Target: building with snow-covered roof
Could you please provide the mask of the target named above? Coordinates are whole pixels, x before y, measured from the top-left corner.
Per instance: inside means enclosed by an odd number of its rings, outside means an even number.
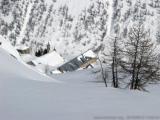
[[[86,68],[90,66],[93,67],[91,64],[94,63],[96,63],[97,59],[97,57],[95,53],[91,50],[89,50],[76,57],[72,59],[68,62],[62,65],[58,68],[59,71],[64,72],[74,71],[79,69],[80,68]]]
[[[53,51],[51,52],[46,54],[40,57],[38,57],[35,59],[31,61],[36,65],[41,65],[39,64],[44,65],[46,65],[54,67],[64,63],[64,59],[55,51]]]
[[[16,50],[21,54],[30,54],[31,50],[31,48],[24,45],[19,45],[15,46]]]

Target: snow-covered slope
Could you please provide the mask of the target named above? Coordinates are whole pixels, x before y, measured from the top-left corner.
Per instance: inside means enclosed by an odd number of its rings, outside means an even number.
[[[50,78],[37,72],[26,65],[18,61],[15,56],[14,56],[10,53],[9,53],[4,49],[0,47],[0,72],[1,80],[7,81],[18,80],[16,79],[21,80],[31,80],[44,81],[57,82],[59,81],[53,80]],[[1,86],[3,84],[2,82]]]
[[[125,119],[128,117],[137,116],[148,119],[150,117],[159,117],[160,112],[159,111],[160,98],[159,91],[160,90],[159,85],[147,89],[151,92],[147,93],[136,91],[129,91],[117,89],[110,88],[106,88],[102,82],[103,81],[97,81],[96,74],[94,74],[92,70],[86,70],[68,73],[61,75],[54,75],[52,79],[40,74],[33,70],[29,68],[17,60],[10,52],[0,47],[0,111],[0,119],[5,120],[55,120],[90,120],[108,117],[121,117]]]
[[[17,73],[13,78],[13,74],[8,74],[11,76],[1,77],[4,79],[0,79],[0,119],[5,120],[92,120],[101,118],[116,117],[122,117],[127,120],[127,117],[134,117],[139,116],[147,119],[150,117],[158,117],[160,113],[159,110],[160,110],[159,106],[160,102],[159,87],[152,89],[150,89],[150,93],[146,93],[135,91],[118,90],[111,88],[105,88],[104,83],[97,83],[95,74],[90,71],[85,70],[72,73],[66,73],[68,74],[54,76],[55,79],[61,80],[65,82],[65,84],[56,84],[52,82],[46,82],[34,81],[23,78],[18,77]],[[7,55],[3,55],[4,58]]]

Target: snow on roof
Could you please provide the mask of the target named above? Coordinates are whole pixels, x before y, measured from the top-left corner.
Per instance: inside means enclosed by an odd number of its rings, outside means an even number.
[[[35,56],[34,56],[30,54],[24,54],[22,55],[21,56],[22,60],[25,62],[29,62],[35,59]]]
[[[24,45],[19,45],[15,46],[15,49],[20,50],[25,50],[29,48],[28,46]]]
[[[18,52],[16,50],[10,43],[7,39],[5,39],[1,36],[0,37],[0,41],[1,43],[0,47],[7,51],[8,53],[12,55],[17,59],[20,61],[22,61],[20,56]]]
[[[47,54],[46,54],[43,56],[39,57],[32,61],[35,65],[41,64],[53,66],[56,66],[60,64],[64,63],[64,59],[55,51],[54,51],[52,52],[51,52]]]
[[[95,58],[96,56],[96,54],[91,50],[89,50],[83,54],[84,56],[89,57]]]
[[[92,50],[88,50],[88,51],[82,54],[84,57],[96,58],[96,55]],[[81,55],[76,58],[78,58],[79,61],[80,59],[82,56]]]
[[[66,71],[66,72],[69,71],[74,71],[80,69],[81,67],[85,67],[84,68],[90,64],[91,64],[91,59],[93,62],[94,58],[96,60],[95,58],[97,58],[96,54],[91,50],[89,50],[80,55],[74,58],[62,65],[58,68],[61,72]]]

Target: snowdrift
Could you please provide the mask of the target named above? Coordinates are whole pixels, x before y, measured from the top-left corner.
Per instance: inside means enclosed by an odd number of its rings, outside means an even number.
[[[47,87],[47,85],[51,84],[55,85],[54,84],[60,83],[59,82],[46,76],[42,75],[31,69],[30,69],[22,63],[17,60],[17,58],[9,53],[7,51],[0,47],[0,119],[3,120],[11,120],[9,119],[16,120],[25,120],[22,118],[20,119],[18,118],[19,114],[19,109],[16,108],[18,107],[22,107],[22,112],[24,108],[25,109],[29,111],[31,108],[27,109],[28,106],[25,105],[25,101],[26,102],[35,95],[32,96],[32,90],[40,90],[44,87]],[[25,98],[26,94],[29,94],[27,98]],[[42,86],[39,85],[43,84],[42,85]],[[32,105],[29,106],[32,107]],[[16,112],[16,114],[13,113]],[[16,117],[14,116],[15,114],[16,116]],[[18,105],[16,106],[13,105]]]

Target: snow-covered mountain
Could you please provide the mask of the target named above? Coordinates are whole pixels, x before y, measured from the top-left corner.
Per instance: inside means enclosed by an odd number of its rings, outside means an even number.
[[[9,38],[13,45],[20,44],[27,44],[28,46],[32,46],[32,48],[38,49],[37,47],[45,46],[49,41],[54,49],[54,46],[61,54],[65,55],[70,54],[74,54],[76,50],[79,54],[80,53],[90,48],[96,47],[100,46],[107,31],[108,12],[107,10],[109,6],[108,2],[104,0],[99,1],[83,0],[79,1],[79,0],[32,0],[1,0],[0,5],[0,34],[7,38]]]
[[[35,51],[41,47],[45,47],[48,42],[51,44],[52,48],[56,48],[58,52],[65,56],[77,54],[83,52],[88,49],[91,48],[95,49],[102,45],[102,49],[107,42],[107,38],[113,34],[118,32],[125,38],[128,32],[130,25],[141,16],[143,17],[145,23],[147,28],[150,28],[150,32],[153,39],[159,42],[160,37],[160,1],[158,0],[0,0],[0,34],[9,39],[13,45],[21,44],[25,44],[32,47]]]

